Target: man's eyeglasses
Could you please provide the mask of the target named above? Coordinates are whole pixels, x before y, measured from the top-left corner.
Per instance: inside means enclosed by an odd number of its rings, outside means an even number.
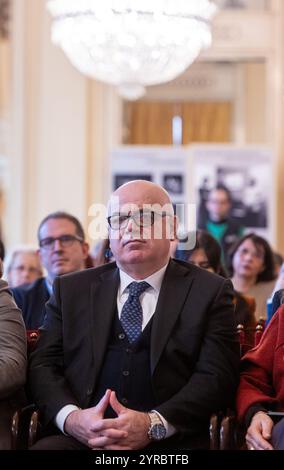
[[[113,230],[117,230],[125,228],[129,222],[131,218],[139,228],[152,226],[157,219],[157,216],[161,218],[166,216],[170,214],[165,212],[159,213],[152,211],[145,211],[142,209],[138,211],[131,214],[115,214],[107,218],[108,223]]]
[[[79,241],[82,244],[83,240],[81,237],[73,235],[63,235],[59,237],[48,237],[43,239],[39,241],[39,245],[41,249],[47,250],[51,250],[54,248],[56,240],[58,240],[63,248],[66,248],[72,246],[75,241]]]

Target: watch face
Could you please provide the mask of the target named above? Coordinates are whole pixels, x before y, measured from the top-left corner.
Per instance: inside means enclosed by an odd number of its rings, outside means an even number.
[[[153,440],[161,440],[165,438],[166,436],[166,429],[164,425],[162,424],[154,424],[151,429],[151,436]]]

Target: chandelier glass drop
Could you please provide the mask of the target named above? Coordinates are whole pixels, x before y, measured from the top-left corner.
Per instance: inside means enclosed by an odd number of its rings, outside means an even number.
[[[127,99],[137,99],[145,94],[145,86],[158,84],[170,81],[183,72],[195,60],[202,48],[210,47],[211,42],[210,21],[216,10],[215,4],[208,0],[49,0],[47,6],[53,17],[52,32],[52,39],[55,44],[61,47],[71,62],[79,71],[88,76],[119,87],[120,94]]]

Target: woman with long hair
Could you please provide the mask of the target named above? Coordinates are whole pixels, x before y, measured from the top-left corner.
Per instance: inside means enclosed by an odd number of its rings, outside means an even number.
[[[269,244],[265,239],[251,232],[240,239],[233,248],[230,254],[230,264],[231,278],[235,290],[243,294],[254,297],[256,302],[256,315],[257,319],[266,319],[267,301],[271,296],[274,289],[276,278],[273,253]]]
[[[200,267],[224,277],[228,277],[225,268],[223,267],[221,259],[222,255],[222,251],[220,245],[212,235],[203,230],[198,230],[196,233],[196,243],[193,249],[189,250],[176,250],[176,258],[192,263]],[[234,297],[235,309],[236,323],[241,324],[246,328],[254,328],[256,325],[256,320],[254,314],[255,305],[253,301],[250,297],[245,297],[235,290],[235,299]]]

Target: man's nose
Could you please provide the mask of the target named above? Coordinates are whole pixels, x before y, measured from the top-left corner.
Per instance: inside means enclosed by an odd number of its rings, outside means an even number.
[[[137,238],[141,238],[143,230],[143,228],[138,226],[136,222],[131,218],[129,218],[127,222],[127,226],[125,228],[124,233],[132,234],[131,235],[131,236]]]
[[[132,218],[130,216],[127,221],[127,224],[125,228],[125,231],[130,232],[132,232],[134,228],[133,226],[134,222]]]
[[[59,239],[57,239],[54,241],[53,250],[56,251],[62,251],[62,245]]]

